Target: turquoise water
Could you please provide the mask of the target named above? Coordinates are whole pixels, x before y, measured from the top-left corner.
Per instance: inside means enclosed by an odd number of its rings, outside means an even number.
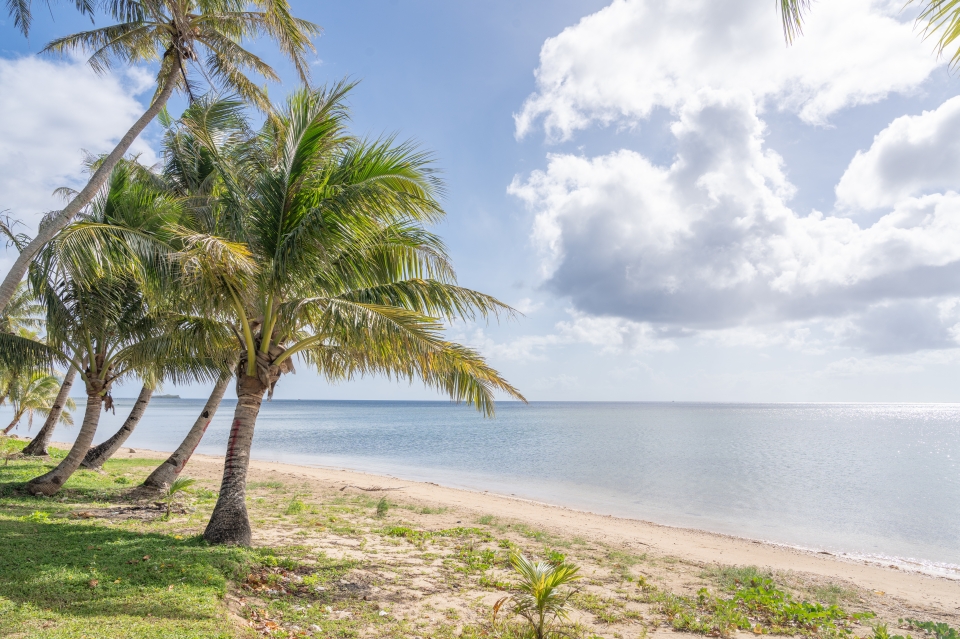
[[[515,495],[592,511],[867,557],[913,558],[931,564],[960,564],[960,405],[592,403],[500,403],[496,419],[483,419],[470,409],[442,402],[275,401],[264,404],[254,442],[254,458],[362,470],[455,486]],[[128,445],[172,451],[202,408],[203,400],[155,399]],[[223,454],[234,403],[225,401],[198,450],[210,454]],[[104,418],[97,441],[107,438],[119,426],[132,400],[118,400],[117,415]]]

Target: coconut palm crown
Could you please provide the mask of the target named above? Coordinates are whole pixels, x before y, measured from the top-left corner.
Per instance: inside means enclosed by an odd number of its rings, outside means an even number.
[[[180,149],[203,149],[203,159],[178,161],[177,167],[216,166],[215,204],[196,218],[192,233],[183,233],[179,262],[185,288],[204,291],[198,297],[235,329],[240,353],[236,376],[238,400],[218,504],[205,534],[210,542],[249,544],[250,530],[244,503],[244,486],[253,430],[263,397],[272,393],[282,374],[294,371],[294,359],[315,368],[320,375],[335,382],[373,373],[406,380],[419,379],[459,401],[466,401],[489,414],[497,391],[522,399],[521,395],[473,350],[444,339],[445,322],[514,313],[511,309],[490,296],[458,286],[442,241],[424,228],[445,215],[438,201],[442,189],[428,154],[391,138],[369,141],[349,135],[344,101],[351,85],[342,83],[327,89],[296,91],[257,133],[239,137],[208,132],[213,110],[195,113],[181,122]]]

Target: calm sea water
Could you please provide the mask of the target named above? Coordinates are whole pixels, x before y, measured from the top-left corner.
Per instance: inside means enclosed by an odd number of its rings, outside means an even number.
[[[960,405],[795,404],[790,405],[649,403],[500,403],[496,419],[483,419],[470,409],[441,402],[274,401],[264,404],[254,442],[254,458],[362,470],[526,497],[593,511],[831,551],[874,557],[913,558],[947,571],[960,571]],[[181,440],[203,405],[203,400],[156,399],[128,445],[171,451]],[[235,402],[225,401],[198,451],[222,455]],[[133,400],[118,400],[117,415],[103,419],[97,442],[117,429]]]

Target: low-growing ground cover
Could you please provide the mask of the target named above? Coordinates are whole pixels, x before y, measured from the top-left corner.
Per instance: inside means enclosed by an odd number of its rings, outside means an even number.
[[[0,637],[331,637],[511,638],[524,636],[524,623],[503,611],[494,619],[494,605],[515,590],[517,579],[508,562],[513,552],[558,563],[578,564],[581,577],[570,600],[566,636],[624,638],[661,634],[732,636],[740,633],[830,637],[874,637],[881,624],[900,634],[898,618],[918,618],[930,611],[909,610],[853,586],[795,573],[772,573],[757,568],[699,564],[538,529],[533,522],[502,520],[493,514],[468,513],[442,504],[416,502],[397,492],[312,482],[263,469],[252,471],[247,500],[255,530],[255,549],[206,546],[199,535],[215,502],[219,468],[208,462],[191,463],[187,473],[198,480],[167,515],[166,504],[136,504],[123,498],[160,460],[125,458],[108,461],[102,472],[79,471],[56,498],[35,498],[18,490],[18,485],[41,471],[50,462],[14,458],[0,468]]]

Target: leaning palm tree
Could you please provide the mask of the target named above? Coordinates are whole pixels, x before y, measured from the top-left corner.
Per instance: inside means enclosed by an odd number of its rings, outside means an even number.
[[[144,383],[127,417],[119,429],[108,439],[89,449],[81,462],[83,468],[95,470],[101,468],[125,442],[134,431],[143,415],[152,397],[156,384],[155,380]]]
[[[230,334],[220,324],[191,313],[176,294],[158,296],[154,293],[170,287],[162,253],[150,260],[144,259],[146,245],[155,251],[164,247],[154,239],[179,214],[178,201],[151,185],[150,177],[133,163],[123,163],[112,172],[109,189],[100,195],[84,218],[63,230],[42,252],[31,269],[31,285],[46,307],[46,344],[0,335],[0,360],[14,360],[18,349],[21,359],[29,358],[32,349],[46,349],[48,359],[68,363],[82,380],[87,397],[85,415],[76,441],[66,457],[55,469],[31,481],[26,488],[34,494],[54,494],[81,464],[95,435],[101,408],[112,408],[111,390],[119,380],[135,376],[145,380],[151,375],[176,381],[217,378],[224,365],[218,359]]]
[[[42,51],[62,55],[78,52],[90,53],[89,63],[96,72],[106,72],[116,61],[125,64],[154,63],[158,65],[157,88],[150,105],[99,165],[86,185],[58,212],[38,229],[37,235],[24,247],[0,286],[0,311],[6,306],[33,259],[46,244],[94,199],[134,141],[163,108],[175,90],[184,91],[192,98],[200,79],[218,88],[232,91],[261,108],[269,108],[265,91],[248,76],[252,72],[270,81],[280,80],[273,68],[243,46],[245,40],[264,35],[275,41],[284,55],[292,62],[303,82],[308,82],[309,70],[306,55],[314,50],[310,39],[320,32],[318,26],[292,16],[288,0],[110,0],[103,3],[116,24],[70,35],[50,42]],[[29,0],[8,0],[8,4],[23,30],[29,27]],[[75,0],[82,11],[94,5],[89,0]]]
[[[221,145],[218,138],[197,131],[196,139],[220,173],[215,214],[202,217],[215,225],[184,236],[181,260],[184,288],[192,289],[237,330],[239,358],[235,376],[238,396],[218,501],[204,535],[212,543],[250,544],[251,531],[244,501],[251,442],[261,403],[298,358],[332,381],[369,373],[410,380],[417,378],[489,414],[496,390],[523,398],[473,350],[443,339],[443,322],[513,311],[493,298],[458,286],[441,241],[423,227],[444,215],[435,195],[441,190],[428,157],[411,146],[387,140],[367,142],[348,135],[344,99],[350,87],[342,83],[329,90],[296,92],[283,110],[269,119],[260,133],[241,144]]]
[[[20,376],[16,381],[10,395],[10,400],[14,413],[12,421],[3,431],[4,436],[9,434],[20,422],[24,417],[28,417],[28,423],[32,427],[34,413],[45,416],[50,412],[55,403],[62,381],[57,376],[40,371],[35,371],[31,374]],[[71,414],[67,411],[61,411],[59,418],[60,423],[71,426],[73,422]],[[75,410],[76,406],[73,400],[68,398],[65,404],[68,409]]]
[[[152,368],[157,360],[178,361],[182,367],[167,373],[180,380],[208,379],[216,374],[207,367],[193,363],[194,354],[217,346],[226,337],[202,318],[159,312],[152,309],[136,283],[129,279],[109,277],[93,281],[80,282],[69,280],[47,282],[40,290],[47,307],[47,348],[51,359],[65,361],[76,370],[84,385],[86,405],[83,421],[76,440],[65,459],[56,468],[27,483],[27,490],[33,494],[51,495],[57,492],[80,465],[95,435],[102,407],[108,410],[113,407],[112,388],[120,380],[133,376],[143,377],[143,371]],[[17,346],[9,340],[0,335],[0,347]]]
[[[48,447],[57,424],[61,423],[61,413],[74,402],[70,397],[70,391],[75,380],[77,371],[72,367],[68,367],[59,391],[48,413],[44,424],[33,439],[21,451],[24,456],[48,456]]]

